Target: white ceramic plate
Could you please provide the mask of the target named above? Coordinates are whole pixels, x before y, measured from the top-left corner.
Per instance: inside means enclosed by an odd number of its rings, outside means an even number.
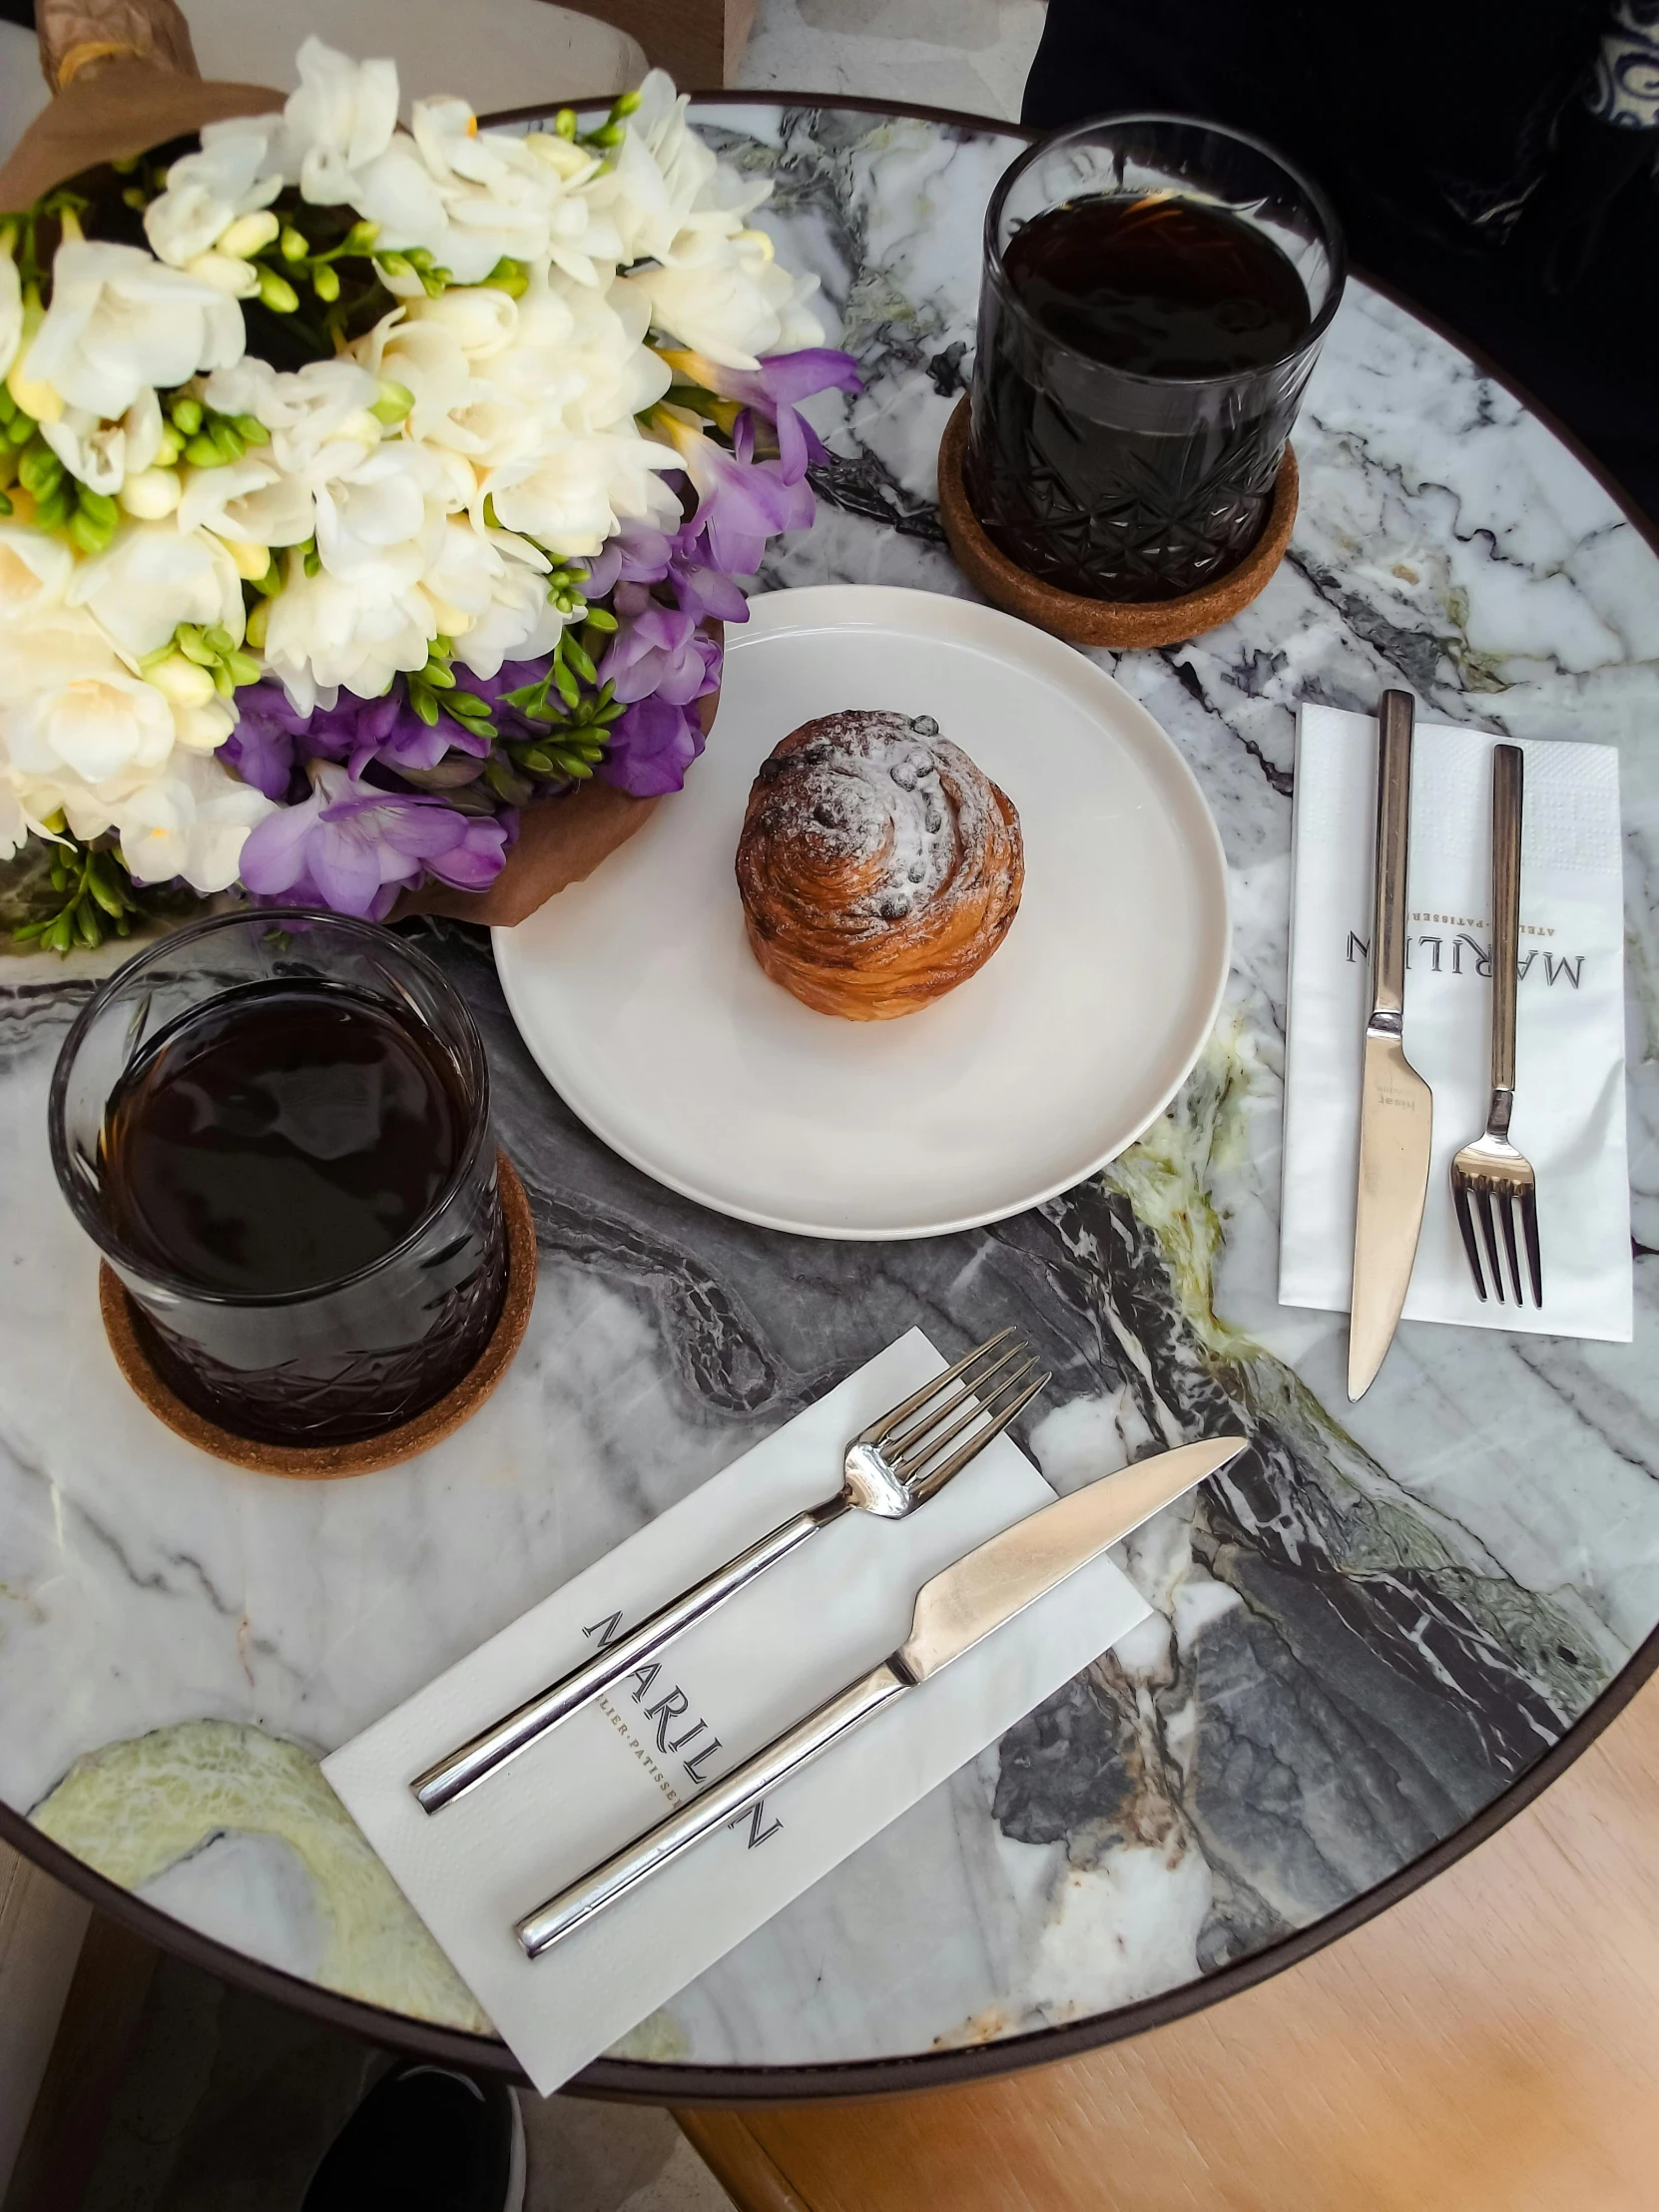
[[[721,1212],[785,1231],[848,1239],[908,1238],[966,1228],[1016,1213],[1078,1182],[1129,1145],[1161,1111],[1194,1065],[1219,1007],[1230,958],[1226,875],[1219,835],[1192,773],[1156,722],[1093,663],[1037,630],[982,606],[922,591],[831,586],[758,596],[746,627],[729,632],[723,692],[712,740],[683,790],[594,874],[493,939],[506,999],[535,1059],[575,1112],[615,1150],[662,1183]],[[979,973],[927,1009],[895,1021],[859,1024],[812,1012],[763,974],[748,946],[733,861],[751,782],[772,747],[806,720],[846,707],[930,715],[1014,799],[1024,830],[1026,873],[1022,904],[1003,944]]]

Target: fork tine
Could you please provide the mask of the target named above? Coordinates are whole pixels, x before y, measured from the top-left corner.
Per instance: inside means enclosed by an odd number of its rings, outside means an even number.
[[[1501,1202],[1501,1214],[1505,1244],[1514,1293],[1514,1301],[1518,1309],[1525,1304],[1517,1245],[1515,1218],[1518,1193],[1504,1193]]]
[[[908,1482],[930,1460],[972,1426],[975,1421],[990,1414],[997,1400],[1024,1382],[1036,1365],[1036,1355],[1032,1354],[1024,1366],[1005,1379],[992,1390],[981,1397],[943,1434],[929,1437],[896,1457],[893,1462],[895,1471],[901,1480]]]
[[[998,1332],[938,1376],[932,1379],[899,1404],[887,1410],[858,1435],[855,1441],[878,1446],[883,1438],[889,1435],[895,1425],[926,1402],[1013,1333],[1010,1326]]]
[[[1480,1259],[1479,1249],[1467,1189],[1463,1182],[1454,1173],[1452,1185],[1455,1211],[1477,1296],[1481,1303],[1487,1303],[1487,1294]]]
[[[1535,1190],[1529,1189],[1523,1195],[1521,1201],[1523,1237],[1526,1249],[1534,1301],[1540,1310],[1542,1305],[1541,1276],[1541,1259],[1537,1218]]]
[[[922,1499],[930,1497],[959,1471],[994,1437],[1007,1428],[1023,1409],[1051,1380],[1051,1373],[1046,1371],[1026,1386],[1012,1402],[992,1419],[989,1425],[971,1437],[940,1465],[929,1470],[918,1486]]]
[[[893,1433],[895,1423],[888,1421],[876,1447],[895,1458],[906,1454],[955,1409],[976,1396],[983,1398],[986,1383],[1013,1360],[1034,1357],[1031,1346],[1022,1339],[1017,1339],[1008,1351],[941,1403],[924,1407],[917,1420],[900,1435]]]
[[[1506,1299],[1491,1197],[1487,1188],[1476,1186],[1475,1195],[1483,1236],[1484,1250],[1489,1266],[1492,1287],[1499,1303],[1507,1303]]]

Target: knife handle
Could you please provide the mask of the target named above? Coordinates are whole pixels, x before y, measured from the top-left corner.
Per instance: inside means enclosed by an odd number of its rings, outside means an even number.
[[[734,1820],[785,1779],[913,1684],[889,1659],[836,1695],[689,1804],[530,1913],[514,1929],[526,1954],[533,1959],[564,1936],[715,1829]]]
[[[1396,1035],[1401,1032],[1407,927],[1407,853],[1409,823],[1411,755],[1414,709],[1410,695],[1390,689],[1382,695],[1379,715],[1372,1026]]]
[[[1504,1094],[1503,1135],[1508,1131],[1507,1103],[1514,1089],[1521,849],[1525,758],[1518,747],[1502,744],[1494,748],[1492,766],[1491,817],[1492,844],[1491,1081],[1493,1092]]]

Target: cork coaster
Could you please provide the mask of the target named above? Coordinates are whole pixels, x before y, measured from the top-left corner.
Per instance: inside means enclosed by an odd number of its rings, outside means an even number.
[[[1222,578],[1194,592],[1156,602],[1118,602],[1070,593],[1038,579],[1019,567],[990,540],[971,510],[964,477],[970,405],[964,396],[953,412],[940,445],[938,468],[940,514],[952,553],[965,577],[995,605],[1078,646],[1143,649],[1181,644],[1232,619],[1262,592],[1287,550],[1298,506],[1298,469],[1293,452],[1287,446],[1264,533],[1242,563]]]
[[[537,1250],[533,1215],[521,1181],[506,1154],[497,1152],[498,1181],[508,1247],[508,1279],[500,1317],[476,1364],[449,1391],[421,1413],[378,1434],[350,1441],[312,1445],[283,1445],[246,1437],[218,1425],[179,1398],[157,1371],[135,1325],[136,1310],[123,1284],[106,1262],[100,1269],[100,1309],[107,1336],[123,1377],[155,1415],[174,1431],[215,1458],[264,1473],[298,1479],[335,1479],[386,1468],[419,1453],[454,1431],[477,1410],[499,1382],[523,1339],[536,1288]]]

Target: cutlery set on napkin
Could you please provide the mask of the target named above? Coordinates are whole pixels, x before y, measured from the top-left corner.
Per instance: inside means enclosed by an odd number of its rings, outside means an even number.
[[[540,2089],[555,2088],[1140,1623],[1149,1610],[1106,1554],[1109,1547],[1247,1448],[1238,1436],[1195,1443],[1142,1460],[1058,1499],[1004,1431],[1048,1379],[1007,1331],[948,1368],[917,1330],[322,1763],[326,1777]],[[826,1498],[825,1472],[840,1458],[843,1487]]]
[[[1410,698],[1387,692],[1377,720],[1312,706],[1301,712],[1296,784],[1280,1289],[1283,1304],[1350,1310],[1349,1396],[1358,1399],[1374,1382],[1401,1317],[1628,1342],[1633,1330],[1623,1071],[1623,924],[1617,758],[1611,747],[1508,741],[1458,729],[1414,725]]]

